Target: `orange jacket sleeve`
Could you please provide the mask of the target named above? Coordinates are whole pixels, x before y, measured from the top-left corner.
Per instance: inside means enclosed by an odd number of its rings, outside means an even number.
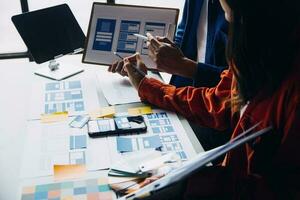
[[[177,112],[181,114],[190,120],[194,121],[204,126],[210,127],[215,129],[224,130],[230,126],[230,121],[231,117],[230,112],[230,108],[228,103],[231,96],[232,72],[226,69],[221,75],[221,80],[217,86],[212,88],[208,88],[200,87],[201,88],[187,87],[177,88],[171,85],[165,84],[153,78],[144,78],[139,85],[139,95],[142,100],[146,100],[149,102],[162,108]]]

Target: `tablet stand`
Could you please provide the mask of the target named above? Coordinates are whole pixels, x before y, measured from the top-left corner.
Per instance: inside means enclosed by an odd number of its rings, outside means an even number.
[[[48,78],[55,80],[62,80],[74,75],[75,75],[84,71],[85,70],[81,67],[65,65],[65,63],[63,66],[59,64],[56,60],[57,58],[62,57],[62,55],[58,55],[60,56],[57,56],[53,59],[49,61],[49,65],[47,66],[43,66],[35,71],[34,74]],[[74,54],[79,52],[81,51],[76,50],[75,49]]]
[[[74,66],[62,65],[64,66],[59,65],[57,62],[52,60],[51,62],[50,60],[49,66],[43,66],[35,71],[34,74],[48,78],[55,80],[62,80],[74,75],[75,75],[84,71],[84,69],[80,67]],[[55,64],[53,63],[54,61],[55,63]]]

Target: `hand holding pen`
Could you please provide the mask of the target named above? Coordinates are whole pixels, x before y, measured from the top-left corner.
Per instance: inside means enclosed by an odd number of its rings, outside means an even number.
[[[180,75],[185,77],[192,78],[193,78],[197,68],[197,63],[185,57],[181,50],[176,46],[176,44],[171,41],[166,37],[153,36],[149,33],[147,33],[147,39],[148,55],[156,64],[156,69],[159,71],[166,72],[170,74]]]
[[[122,75],[123,76],[128,76],[133,86],[137,89],[138,89],[138,87],[143,78],[145,78],[147,70],[146,66],[145,66],[140,57],[139,53],[137,53],[131,56],[124,58],[118,54],[119,53],[114,52],[115,55],[122,59],[113,63],[108,69],[108,71],[114,73],[118,73]]]
[[[146,73],[144,72],[140,69],[138,67],[135,63],[131,63],[132,67],[139,73],[144,76],[146,76]],[[114,52],[114,55],[118,56],[120,59],[124,60],[124,58],[116,52]],[[140,55],[138,53],[134,55]]]

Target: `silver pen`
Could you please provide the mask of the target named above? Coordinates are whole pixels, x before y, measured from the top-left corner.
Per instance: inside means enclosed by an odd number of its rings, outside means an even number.
[[[144,35],[135,33],[136,34],[132,34],[135,36],[144,40],[148,41],[148,37]]]

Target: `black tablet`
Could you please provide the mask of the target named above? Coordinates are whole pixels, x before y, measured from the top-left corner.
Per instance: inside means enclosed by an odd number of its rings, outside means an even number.
[[[13,16],[12,20],[15,26],[22,38],[27,47],[31,53],[36,63],[42,63],[53,59],[57,56],[71,53],[75,50],[80,48],[84,48],[85,36],[80,26],[74,16],[72,12],[67,4],[64,4],[56,6],[34,11],[21,14]]]

